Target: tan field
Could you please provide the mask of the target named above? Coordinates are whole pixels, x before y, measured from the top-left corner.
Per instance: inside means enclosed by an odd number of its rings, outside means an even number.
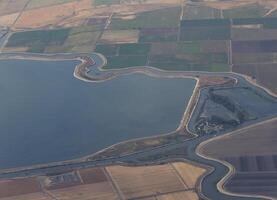
[[[172,166],[176,169],[179,174],[183,179],[188,188],[194,188],[197,182],[198,178],[204,174],[206,170],[204,168],[198,167],[187,163],[181,162],[177,162],[179,163],[173,163]]]
[[[117,200],[117,197],[112,188],[112,187],[109,182],[101,182],[99,183],[82,185],[56,190],[52,190],[51,192],[57,199],[62,200],[89,200]]]
[[[195,193],[197,185],[195,185],[198,179],[205,171],[205,169],[189,163],[179,162],[152,166],[126,167],[128,166],[111,166],[103,168],[92,168],[79,170],[76,172],[72,172],[61,175],[57,175],[57,177],[49,177],[29,178],[14,180],[4,180],[0,181],[0,200],[47,200],[51,199],[68,200],[116,200],[120,199],[125,200],[134,198],[138,198],[144,200],[181,200],[185,199],[194,200],[198,200],[198,195]],[[49,188],[49,181],[51,181],[52,186]]]
[[[0,25],[3,26],[11,26],[15,21],[19,14],[20,13],[13,13],[15,14],[3,15],[5,16],[0,16]]]
[[[7,53],[20,52],[24,52],[28,51],[28,47],[6,47],[1,51]]]
[[[17,22],[15,26],[15,28],[40,28],[48,26],[53,26],[58,25],[64,21],[68,18],[77,17],[82,14],[79,12],[82,12],[92,7],[92,5],[91,0],[82,0],[78,1],[52,6],[29,10],[24,11],[21,16]]]
[[[177,192],[172,194],[162,195],[157,197],[157,200],[197,200],[199,199],[197,194],[196,193],[191,191],[186,191],[188,192]]]
[[[46,195],[42,193],[29,193],[31,194],[21,195],[8,197],[2,198],[0,198],[0,200],[52,200],[52,198],[51,198]]]
[[[138,41],[139,35],[139,31],[137,30],[105,30],[100,40],[101,43],[108,43],[106,44],[113,43],[137,43]]]
[[[185,185],[180,180],[174,169],[168,164],[163,164],[165,165],[138,167],[131,167],[117,166],[107,167],[107,171],[108,171],[111,177],[126,199],[144,196],[153,195],[157,193],[161,193],[170,192],[178,190],[186,189]]]

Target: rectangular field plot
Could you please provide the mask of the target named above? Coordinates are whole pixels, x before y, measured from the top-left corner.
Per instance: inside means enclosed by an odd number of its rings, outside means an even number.
[[[236,171],[241,172],[246,172],[265,171],[277,171],[277,156],[275,155],[269,155],[265,156],[245,156],[231,157],[227,157],[221,158],[232,164],[236,169]]]
[[[54,190],[50,191],[57,199],[64,200],[75,200],[79,199],[100,200],[116,200],[118,199],[112,188],[111,184],[108,182],[100,182],[98,183],[81,185],[62,189]]]
[[[16,196],[12,196],[8,197],[0,198],[0,200],[51,200],[53,199],[49,197],[42,193],[31,193],[29,194],[20,195]]]
[[[197,194],[196,193],[191,191],[186,191],[188,192],[178,192],[170,194],[165,195],[161,195],[157,197],[157,200],[197,200],[199,199]]]
[[[233,28],[232,31],[232,39],[235,40],[241,41],[246,40],[276,40],[277,38],[277,29],[271,29],[253,28]]]
[[[104,182],[108,181],[102,168],[93,168],[89,169],[84,169],[79,171],[79,172],[84,184],[90,184],[95,183]]]
[[[193,20],[198,19],[209,19],[220,18],[220,10],[214,8],[198,5],[186,5],[184,8],[183,19]]]
[[[102,43],[106,44],[123,43],[137,43],[139,38],[139,31],[137,30],[105,30],[103,33],[102,37],[101,37],[99,42]]]
[[[186,189],[186,186],[182,182],[178,176],[173,168],[168,163],[163,165],[153,166],[134,167],[112,166],[106,168],[114,182],[122,193],[125,198],[128,199],[138,197],[142,197],[150,195],[154,195],[158,193],[170,192],[175,191]]]
[[[28,51],[31,52],[44,52],[45,48],[50,45],[63,45],[63,44],[67,38],[69,33],[69,29],[59,29],[55,30],[42,30],[30,31],[14,33],[9,39],[7,44],[6,47],[28,47]]]
[[[230,20],[222,19],[208,19],[206,20],[182,20],[181,24],[180,37],[181,40],[226,40],[230,39],[231,35],[230,26]]]
[[[249,52],[245,53],[233,53],[233,63],[238,65],[251,64],[274,64],[277,60],[277,52],[268,53],[262,52],[256,53],[258,52],[250,53],[252,52]]]
[[[189,188],[194,188],[196,185],[197,181],[201,175],[202,176],[205,172],[206,170],[203,168],[187,163],[181,162],[177,162],[179,163],[173,163],[172,165],[177,171],[179,175],[180,175],[187,186]]]
[[[145,28],[140,30],[140,34],[139,39],[140,42],[158,42],[173,41],[177,41],[179,30],[178,28]]]
[[[261,173],[253,172],[254,173],[248,172],[250,173],[236,173],[234,177],[229,181],[227,182],[226,187],[229,190],[233,192],[252,194],[257,194],[270,196],[276,198],[277,196],[277,172],[259,172]]]
[[[132,56],[125,55],[127,56],[117,56],[107,57],[107,65],[103,68],[122,68],[138,66],[146,66],[147,62],[147,57],[146,55],[138,56]]]
[[[137,14],[134,19],[123,19],[122,17],[118,16],[114,16],[112,20],[109,28],[114,29],[130,29],[151,28],[159,28],[164,27],[162,28],[178,27],[179,23],[181,8],[182,7],[174,7],[170,8],[166,8],[153,11],[150,11]]]
[[[26,194],[39,192],[40,190],[39,182],[34,178],[24,178],[26,179],[7,180],[0,181],[0,199],[7,197],[22,195]]]
[[[269,9],[265,7],[265,6],[258,3],[252,3],[254,4],[249,4],[247,5],[234,8],[223,10],[223,14],[224,18],[252,18],[263,17]]]
[[[277,52],[277,40],[252,40],[250,41],[232,41],[232,49],[234,53],[261,53],[259,52],[268,53]]]
[[[261,26],[265,29],[272,29],[277,28],[277,18],[273,18],[273,17],[271,18],[243,18],[233,19],[233,25],[237,26],[238,25],[263,25]]]

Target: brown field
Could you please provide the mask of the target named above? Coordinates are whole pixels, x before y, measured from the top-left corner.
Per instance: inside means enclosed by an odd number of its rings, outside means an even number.
[[[204,174],[206,170],[204,168],[198,167],[194,165],[187,163],[180,162],[176,163],[173,163],[172,165],[178,172],[187,186],[189,187],[187,188],[194,188],[197,182],[198,178]]]
[[[102,168],[92,168],[90,169],[84,169],[79,171],[81,177],[85,185],[86,184],[90,184],[95,183],[104,182],[108,181]]]
[[[197,185],[197,180],[205,171],[205,169],[189,163],[181,162],[176,162],[172,163],[152,166],[129,167],[125,166],[111,166],[103,168],[91,168],[78,170],[77,172],[71,172],[49,177],[29,178],[14,180],[4,180],[0,181],[0,200],[48,200],[50,195],[60,200],[118,200],[119,196],[125,200],[132,198],[137,198],[145,200],[173,200],[186,199],[195,200],[199,198],[195,192]]]
[[[126,199],[151,195],[155,195],[156,193],[160,193],[176,191],[186,189],[186,186],[182,182],[178,176],[173,168],[168,164],[164,164],[164,165],[136,167],[132,167],[116,166],[107,167],[107,171],[108,171],[111,177]]]
[[[265,87],[274,93],[277,94],[277,87],[276,89],[277,81],[276,77],[277,71],[277,64],[249,64],[239,65],[240,64],[233,66],[233,71],[235,72],[249,76],[257,83]]]
[[[40,190],[39,184],[35,178],[28,178],[24,179],[8,180],[6,180],[0,181],[0,198],[8,197],[13,196],[26,194],[31,193],[39,192]]]
[[[168,55],[169,51],[172,54],[174,54],[178,52],[177,47],[177,43],[175,42],[164,42],[162,43],[154,43],[151,45],[150,54],[153,55]]]
[[[277,198],[277,183],[276,179],[277,175],[277,145],[276,147],[277,137],[276,132],[277,128],[276,124],[277,120],[276,118],[244,130],[237,131],[231,135],[214,140],[202,147],[201,152],[206,155],[226,161],[233,165],[236,170],[236,172],[232,178],[228,180],[224,186],[229,191],[247,194],[256,194],[274,197]]]
[[[219,157],[247,156],[256,155],[254,156],[261,155],[266,155],[277,154],[277,137],[276,133],[277,129],[276,122],[277,124],[277,119],[273,119],[275,120],[269,121],[264,123],[244,130],[238,131],[233,134],[210,142],[201,149],[202,152],[207,155],[218,158]]]
[[[231,180],[226,186],[227,189],[233,192],[239,193],[252,194],[256,194],[274,197],[276,198],[277,196],[277,173],[276,171],[274,172],[262,172],[236,173],[234,177],[233,176]]]
[[[42,193],[32,193],[28,194],[22,195],[7,197],[3,198],[0,198],[0,200],[51,200],[53,199],[49,197]]]
[[[139,31],[137,30],[105,30],[100,40],[100,43],[110,44],[119,43],[137,43],[138,41],[139,35]]]
[[[178,192],[170,194],[158,196],[157,199],[158,200],[197,200],[199,199],[197,194],[196,193],[191,191],[186,191],[188,192]]]
[[[72,187],[64,188],[65,189],[52,190],[51,192],[57,199],[62,200],[77,200],[75,199],[82,200],[88,200],[86,199],[93,200],[117,200],[117,197],[113,190],[112,185],[108,182],[99,182],[101,183],[89,184],[81,185]]]

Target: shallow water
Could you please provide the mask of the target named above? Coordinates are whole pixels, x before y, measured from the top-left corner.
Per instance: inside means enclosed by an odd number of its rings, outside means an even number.
[[[192,79],[181,79],[155,78],[140,74],[135,74],[119,77],[112,80],[99,83],[86,83],[73,77],[73,71],[77,61],[38,61],[16,60],[0,60],[0,168],[9,168],[71,159],[93,153],[115,143],[130,139],[155,135],[175,130],[179,124],[196,82]]]

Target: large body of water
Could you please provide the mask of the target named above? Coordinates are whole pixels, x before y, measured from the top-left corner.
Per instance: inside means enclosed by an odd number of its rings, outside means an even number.
[[[73,70],[78,61],[38,61],[16,60],[0,60],[0,168],[9,168],[65,160],[75,158],[96,152],[120,141],[165,133],[175,130],[178,126],[190,98],[196,82],[192,79],[155,78],[140,74],[127,75],[103,82],[95,83],[89,83],[81,81],[73,77]]]

